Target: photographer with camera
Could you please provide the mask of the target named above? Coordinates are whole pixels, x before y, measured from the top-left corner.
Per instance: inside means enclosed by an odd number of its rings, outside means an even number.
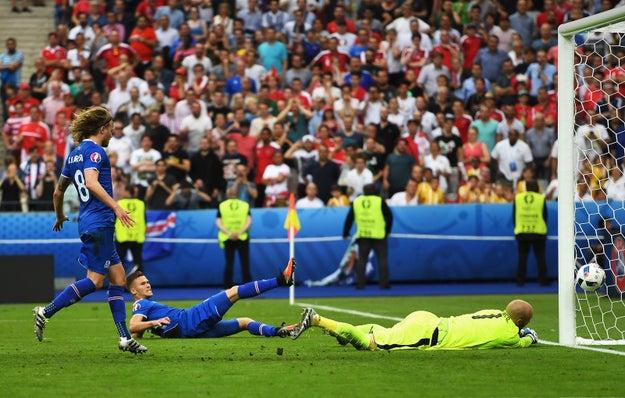
[[[247,203],[251,207],[259,194],[255,184],[248,179],[249,169],[246,164],[241,163],[236,165],[235,171],[236,175],[235,179],[228,182],[227,191],[227,196],[236,198]]]
[[[55,187],[57,183],[56,168],[55,162],[50,160],[45,162],[45,172],[39,179],[35,188],[38,203],[36,206],[37,210],[42,211],[53,211],[54,209],[52,200]]]

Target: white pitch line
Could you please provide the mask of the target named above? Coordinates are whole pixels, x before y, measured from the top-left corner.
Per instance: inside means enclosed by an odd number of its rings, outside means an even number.
[[[312,307],[318,309],[335,312],[344,313],[352,315],[356,315],[366,317],[382,319],[397,321],[400,321],[404,318],[391,317],[383,315],[372,313],[364,312],[353,310],[345,309],[334,307],[329,306],[317,305],[306,303],[294,303],[297,305],[303,307]]]
[[[296,302],[295,305],[302,307],[311,307],[322,310],[366,317],[398,321],[404,320],[403,318],[393,317],[372,313],[327,306]],[[625,356],[625,352],[601,348],[577,345],[579,346],[568,346],[560,345],[559,343],[540,339],[539,342],[546,345],[558,346],[566,348],[580,349],[585,350],[610,354]]]
[[[542,344],[557,346],[560,346],[565,348],[569,348],[585,350],[604,353],[618,355],[625,356],[625,352],[621,351],[617,351],[604,348],[599,348],[595,347],[578,345],[574,346],[568,346],[560,345],[559,343],[540,339],[538,340]]]

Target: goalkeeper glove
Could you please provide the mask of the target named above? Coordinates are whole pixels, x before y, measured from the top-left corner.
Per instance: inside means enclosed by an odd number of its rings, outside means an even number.
[[[532,329],[528,328],[524,328],[519,332],[519,336],[522,337],[530,337],[532,341],[532,344],[536,344],[538,341],[538,337],[536,331]]]

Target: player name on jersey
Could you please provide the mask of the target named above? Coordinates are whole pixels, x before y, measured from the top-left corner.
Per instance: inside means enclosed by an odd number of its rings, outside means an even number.
[[[70,164],[78,162],[82,162],[83,161],[83,157],[82,154],[78,154],[80,155],[75,155],[71,157],[68,158],[67,163]]]

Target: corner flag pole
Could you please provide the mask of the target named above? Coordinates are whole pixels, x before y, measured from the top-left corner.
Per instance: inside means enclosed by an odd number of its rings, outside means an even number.
[[[289,252],[289,258],[293,258],[295,256],[294,247],[294,243],[295,235],[300,228],[300,224],[295,208],[295,197],[293,193],[291,193],[289,199],[289,208],[286,219],[284,224],[284,228],[288,230]],[[294,292],[295,286],[291,285],[289,291],[289,301],[290,305],[294,305]]]
[[[289,227],[288,235],[289,243],[289,258],[293,258],[295,254],[294,251],[294,237],[295,233],[293,224],[292,226],[291,224]],[[295,297],[294,296],[295,284],[292,284],[289,289],[289,303],[290,305],[294,305],[294,301]]]

